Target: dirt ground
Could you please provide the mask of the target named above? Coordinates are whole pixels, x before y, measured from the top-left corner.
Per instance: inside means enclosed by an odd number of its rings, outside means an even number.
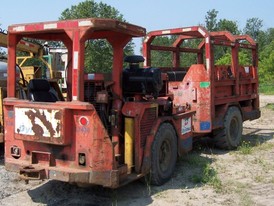
[[[274,96],[267,96],[261,95],[261,105],[262,117],[257,120],[244,123],[244,132],[242,145],[236,151],[225,151],[216,149],[211,146],[210,142],[200,142],[195,145],[195,149],[190,153],[184,157],[178,160],[176,170],[172,179],[163,186],[157,187],[144,184],[138,181],[123,187],[116,190],[112,190],[100,187],[81,188],[68,184],[56,181],[34,181],[27,185],[22,181],[19,180],[17,174],[8,172],[4,170],[3,147],[0,148],[0,205],[14,206],[33,205],[93,205],[120,205],[124,206],[161,205],[244,205],[274,205],[274,110],[268,107],[266,103],[274,103]]]

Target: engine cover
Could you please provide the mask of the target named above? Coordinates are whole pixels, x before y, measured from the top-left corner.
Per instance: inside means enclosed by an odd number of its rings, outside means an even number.
[[[128,68],[123,70],[123,88],[124,94],[138,94],[149,95],[153,95],[154,98],[157,98],[161,89],[162,89],[163,84],[161,76],[161,70],[158,68],[138,68],[134,69],[130,68]]]

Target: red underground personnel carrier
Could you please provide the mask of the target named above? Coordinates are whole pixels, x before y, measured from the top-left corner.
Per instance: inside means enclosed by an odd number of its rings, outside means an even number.
[[[194,137],[211,136],[219,147],[229,149],[237,147],[241,138],[243,121],[255,119],[260,116],[259,105],[257,68],[258,64],[257,45],[249,36],[234,36],[228,32],[208,32],[202,27],[192,27],[155,31],[147,34],[144,28],[115,20],[91,18],[72,20],[14,25],[9,26],[8,45],[8,80],[7,97],[4,101],[5,143],[5,166],[7,170],[17,171],[25,181],[36,179],[53,179],[78,184],[94,184],[112,188],[116,188],[132,181],[150,175],[151,184],[160,185],[171,179],[178,158],[191,150]],[[24,100],[16,98],[17,89],[16,82],[16,45],[23,38],[62,42],[68,50],[67,83],[67,92],[65,100],[61,101],[55,96],[46,79],[34,79],[29,81],[27,95],[30,99]],[[112,46],[112,67],[110,73],[96,73],[84,74],[86,41],[105,39]],[[215,45],[231,48],[231,65],[218,66],[214,65],[214,57]],[[144,37],[143,56],[124,56],[124,47],[135,37]],[[158,50],[170,53],[171,65],[167,67],[152,67],[154,52]],[[251,54],[251,65],[239,66],[238,54],[240,49],[247,49]],[[174,36],[174,42],[170,45],[159,45],[152,43],[158,36]],[[180,58],[186,54],[195,55],[196,62],[188,67],[182,66]],[[184,47],[184,43],[194,38],[198,43],[196,48]],[[123,69],[124,61],[128,66]]]

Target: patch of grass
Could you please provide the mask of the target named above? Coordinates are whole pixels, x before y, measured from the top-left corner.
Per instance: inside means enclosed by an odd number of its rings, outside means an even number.
[[[272,85],[264,84],[260,84],[259,87],[259,92],[265,94],[269,95],[273,95],[274,93],[274,86]]]
[[[273,165],[269,162],[262,159],[262,157],[260,157],[255,159],[259,159],[257,161],[257,165],[258,163],[261,167],[263,172],[267,173],[268,172],[272,169]]]
[[[216,191],[217,192],[221,192],[222,188],[222,184],[220,179],[218,178],[217,169],[213,168],[210,164],[214,161],[213,158],[210,159],[198,153],[193,152],[189,154],[182,157],[181,160],[184,164],[188,164],[194,172],[190,177],[190,181],[195,184],[203,184],[212,186]]]
[[[182,156],[180,160],[185,163],[189,164],[190,166],[201,167],[202,167],[207,164],[211,162],[213,160],[209,160],[208,158],[202,156],[198,153],[193,152],[191,153],[190,153],[186,155]]]
[[[250,142],[243,141],[239,147],[238,146],[237,150],[240,154],[247,155],[252,153],[252,146]]]
[[[144,183],[145,183],[147,191],[147,195],[151,196],[150,195],[152,194],[151,186],[150,182],[151,184],[151,173],[149,173],[149,174],[143,177],[142,177],[141,181]]]
[[[167,196],[166,192],[165,191],[162,191],[158,192],[155,196],[155,197],[166,198]]]
[[[201,174],[196,174],[191,177],[192,182],[193,182],[197,184],[198,183],[211,185],[217,192],[221,192],[222,188],[222,184],[220,179],[218,178],[217,171],[212,167],[208,164],[206,164],[202,169],[202,170]]]
[[[231,193],[238,193],[247,189],[248,187],[249,189],[249,185],[248,183],[244,183],[230,179],[226,181],[225,182],[224,184],[226,188],[226,191],[229,191]]]
[[[263,178],[262,174],[257,174],[259,175],[256,175],[254,179],[256,183],[260,183],[264,182],[264,176]]]
[[[274,110],[274,104],[272,103],[268,103],[266,106],[266,108],[273,110]]]
[[[255,157],[255,159],[251,161],[253,164],[259,164],[264,166],[265,163],[264,162],[261,156],[257,157]]]
[[[255,205],[254,204],[254,203],[250,195],[246,192],[241,192],[240,195],[240,202],[241,200],[240,205],[245,206]]]
[[[259,144],[256,148],[256,149],[266,151],[266,150],[270,150],[274,149],[274,143],[266,142],[265,143]]]
[[[228,191],[232,192],[238,195],[240,201],[239,204],[239,205],[243,206],[247,206],[254,205],[254,201],[253,203],[252,199],[247,190],[250,186],[248,183],[244,183],[236,181],[232,181],[231,179],[231,181],[226,183],[227,188],[227,192]]]
[[[247,155],[258,152],[262,151],[273,150],[274,148],[274,143],[272,142],[268,142],[264,140],[260,137],[257,135],[248,136],[250,137],[250,140],[248,141],[242,141],[240,146],[238,146],[237,150],[229,152],[232,154],[238,154]],[[274,134],[273,137],[274,139]]]

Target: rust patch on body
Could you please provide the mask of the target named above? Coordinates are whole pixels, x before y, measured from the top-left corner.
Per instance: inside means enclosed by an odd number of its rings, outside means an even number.
[[[36,118],[40,120],[49,132],[51,137],[53,137],[55,134],[55,130],[54,130],[52,125],[50,121],[47,120],[45,115],[44,112],[44,110],[41,114],[39,111],[35,110],[35,112],[31,110],[30,110],[26,112],[25,113],[31,121],[32,125],[32,129],[35,135],[40,136],[44,136],[44,131],[42,127],[38,124],[36,122]],[[59,111],[55,114],[54,118],[57,119],[61,117],[60,111]],[[60,129],[60,123],[58,123],[57,126],[56,130],[57,132],[58,133]]]

